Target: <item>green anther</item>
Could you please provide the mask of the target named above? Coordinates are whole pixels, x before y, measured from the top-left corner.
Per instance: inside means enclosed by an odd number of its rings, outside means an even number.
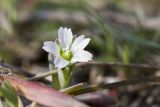
[[[72,52],[67,50],[62,50],[61,52],[61,56],[65,59],[69,61],[71,60],[72,56]]]

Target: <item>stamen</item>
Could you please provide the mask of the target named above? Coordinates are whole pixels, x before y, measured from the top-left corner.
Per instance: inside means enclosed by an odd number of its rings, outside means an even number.
[[[66,49],[62,49],[64,50],[60,50],[62,51],[60,52],[62,57],[67,60],[70,61],[72,57],[73,56],[71,51]]]

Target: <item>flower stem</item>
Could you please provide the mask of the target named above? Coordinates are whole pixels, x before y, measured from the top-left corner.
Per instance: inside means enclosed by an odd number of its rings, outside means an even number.
[[[61,89],[63,89],[69,86],[71,83],[72,70],[73,66],[69,66],[62,69],[59,69],[58,72],[58,77]]]

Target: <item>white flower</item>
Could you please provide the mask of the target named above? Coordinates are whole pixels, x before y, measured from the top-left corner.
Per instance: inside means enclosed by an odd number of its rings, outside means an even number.
[[[57,42],[49,41],[44,42],[44,44],[42,48],[49,53],[54,55],[55,56],[54,63],[56,68],[63,68],[69,65],[69,64],[73,64],[79,62],[86,62],[90,60],[92,60],[93,55],[89,52],[84,50],[85,47],[89,44],[90,40],[90,38],[85,38],[85,36],[84,35],[78,36],[80,37],[73,36],[71,29],[63,28],[61,27],[58,32],[58,44]]]

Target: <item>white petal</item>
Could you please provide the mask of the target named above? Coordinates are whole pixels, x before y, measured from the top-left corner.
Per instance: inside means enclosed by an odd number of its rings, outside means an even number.
[[[44,43],[44,44],[42,48],[47,52],[50,53],[54,54],[55,56],[59,56],[59,53],[60,51],[58,46],[55,42],[49,41],[45,42]]]
[[[58,40],[61,46],[64,47],[64,30],[61,26],[60,29],[58,31]]]
[[[74,40],[74,41],[71,47],[71,50],[74,51],[75,51],[77,46],[80,42],[84,40],[85,36],[86,35],[82,35],[78,37]]]
[[[81,62],[86,62],[90,60],[92,60],[93,57],[91,53],[87,51],[83,50],[82,50],[78,52],[76,52],[73,56],[73,57],[71,61],[72,63]]]
[[[82,41],[81,39],[81,42],[77,43],[76,45],[72,47],[72,52],[74,53],[78,51],[83,50],[89,43],[91,39],[89,38],[84,39],[84,37]]]
[[[71,45],[73,39],[73,35],[71,29],[63,28],[61,27],[58,32],[58,40],[60,44],[63,48],[69,48]]]
[[[70,47],[73,39],[73,35],[71,29],[69,29],[65,28],[65,32],[64,39],[65,45],[66,47]]]
[[[89,43],[91,39],[89,38],[87,38],[85,39],[79,43],[77,47],[79,51],[80,50],[83,50]]]
[[[56,68],[61,68],[59,69],[66,67],[69,63],[69,62],[59,57],[55,57],[54,63]]]
[[[48,61],[53,61],[55,57],[53,54],[49,53],[48,56]]]

